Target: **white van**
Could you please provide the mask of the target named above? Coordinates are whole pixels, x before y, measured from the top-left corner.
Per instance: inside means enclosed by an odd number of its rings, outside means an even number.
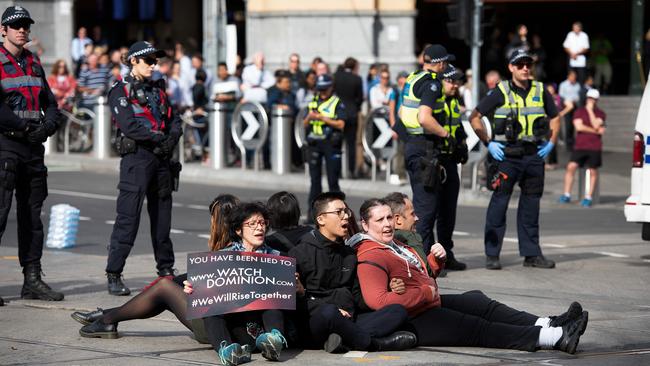
[[[626,200],[624,208],[625,217],[628,222],[637,222],[642,223],[642,239],[650,241],[650,83],[648,83],[645,88],[639,108],[636,121],[633,145],[633,166],[631,170],[631,194]]]

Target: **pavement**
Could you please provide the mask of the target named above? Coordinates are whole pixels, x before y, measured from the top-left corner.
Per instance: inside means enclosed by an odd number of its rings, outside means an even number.
[[[469,264],[469,270],[462,272],[453,272],[438,281],[442,293],[459,293],[479,288],[491,297],[512,307],[543,316],[560,314],[576,299],[590,314],[589,325],[574,356],[554,351],[525,352],[495,349],[456,347],[429,347],[400,352],[360,353],[333,355],[317,350],[286,350],[281,357],[281,365],[463,365],[467,364],[614,365],[650,365],[650,247],[640,239],[640,226],[625,223],[622,217],[623,201],[629,190],[629,156],[621,153],[606,153],[602,174],[601,203],[592,209],[584,209],[574,205],[561,206],[554,201],[562,191],[563,170],[548,171],[542,208],[544,252],[559,264],[552,270],[523,268],[510,230],[502,252],[503,271],[488,271],[483,268],[483,245],[479,222],[457,234],[457,256]],[[6,237],[0,249],[0,293],[9,303],[0,309],[0,365],[205,365],[220,364],[217,356],[210,346],[197,343],[171,313],[164,313],[154,318],[119,323],[120,338],[113,340],[89,339],[78,336],[80,325],[69,317],[73,311],[118,306],[133,297],[114,297],[106,294],[104,274],[105,255],[76,251],[46,250],[43,260],[46,281],[67,296],[61,303],[19,299],[22,275],[19,271],[14,240]],[[275,190],[283,189],[304,193],[308,188],[307,179],[302,173],[280,176],[267,172],[252,173],[234,169],[216,171],[187,163],[182,174],[183,181],[224,187]],[[118,160],[101,161],[81,156],[47,156],[51,186],[63,184],[57,180],[69,170],[111,174],[110,185],[114,186]],[[139,289],[152,279],[153,258],[149,250],[129,256],[127,283],[132,289]],[[410,193],[408,186],[395,186],[363,180],[344,180],[341,188],[356,199],[378,195],[398,189]],[[463,190],[459,221],[477,217],[489,200],[489,194]],[[253,365],[268,363],[260,355],[255,354]],[[95,203],[98,211],[114,211],[112,205],[102,206]],[[176,252],[177,258],[185,258],[189,248]],[[184,260],[178,260],[177,269],[185,271]],[[75,189],[75,182],[68,183],[70,191]]]

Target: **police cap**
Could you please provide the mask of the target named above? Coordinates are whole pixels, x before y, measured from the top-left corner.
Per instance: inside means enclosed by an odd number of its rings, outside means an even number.
[[[332,77],[328,74],[321,74],[323,75],[319,75],[316,82],[316,87],[315,85],[316,90],[321,91],[325,90],[329,88],[333,85],[333,81]]]
[[[18,6],[10,6],[3,12],[1,21],[1,25],[6,25],[14,23],[23,20],[27,20],[31,24],[35,23],[31,17],[29,13],[24,7]]]
[[[423,59],[425,63],[435,63],[447,61],[455,61],[455,57],[453,54],[449,54],[444,46],[437,44],[427,46],[425,49],[423,55]]]
[[[511,55],[509,59],[509,63],[514,65],[525,61],[532,62],[533,58],[531,54],[530,54],[526,51],[522,49],[516,49]]]
[[[146,41],[139,41],[130,46],[127,56],[127,59],[131,59],[133,57],[137,57],[141,58],[150,55],[154,55],[158,58],[165,57],[166,55],[165,51],[156,49],[152,44]]]
[[[442,73],[442,79],[449,79],[454,81],[461,80],[463,76],[463,72],[454,66],[450,64],[448,64],[446,68]]]

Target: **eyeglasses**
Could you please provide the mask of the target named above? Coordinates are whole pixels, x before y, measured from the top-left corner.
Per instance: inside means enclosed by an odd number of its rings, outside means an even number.
[[[30,30],[31,24],[28,22],[15,22],[7,25],[12,29],[16,30],[20,30],[22,28],[27,31]]]
[[[144,58],[141,58],[142,61],[148,65],[155,65],[157,63],[157,59],[153,57],[148,57]]]
[[[530,63],[518,63],[514,65],[516,68],[520,70],[524,68],[525,67],[529,69],[531,69],[532,64]]]
[[[263,228],[267,227],[269,223],[268,220],[259,220],[255,221],[251,221],[245,222],[242,225],[254,230],[255,229],[259,226],[260,226]]]
[[[338,215],[339,218],[344,218],[344,217],[346,214],[349,218],[352,214],[352,210],[346,207],[347,208],[344,208],[332,211],[322,212],[321,215],[324,214],[334,214]]]

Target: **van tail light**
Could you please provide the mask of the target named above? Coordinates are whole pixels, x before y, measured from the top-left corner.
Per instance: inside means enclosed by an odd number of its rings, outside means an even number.
[[[642,133],[636,132],[634,136],[633,147],[633,167],[643,167],[644,159],[645,147]]]

